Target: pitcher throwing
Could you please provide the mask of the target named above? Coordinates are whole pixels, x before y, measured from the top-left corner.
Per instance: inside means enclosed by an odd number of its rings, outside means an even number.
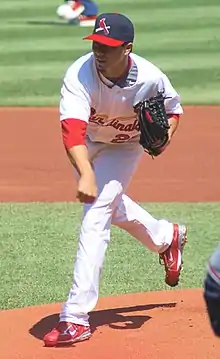
[[[60,118],[64,145],[77,178],[77,196],[79,201],[85,204],[74,271],[74,281],[68,297],[61,310],[59,324],[43,338],[46,347],[72,343],[88,339],[91,335],[88,313],[94,309],[98,301],[100,276],[110,238],[110,230],[112,224],[126,231],[153,252],[157,253],[165,269],[165,281],[170,287],[178,284],[182,263],[182,254],[186,238],[186,226],[172,223],[168,220],[155,218],[125,194],[127,188],[145,150],[140,139],[140,124],[136,105],[160,93],[164,94],[165,113],[168,119],[167,140],[157,147],[157,155],[162,153],[170,143],[179,123],[179,117],[183,112],[178,95],[167,76],[158,68],[150,62],[132,52],[134,37],[134,28],[132,22],[123,14],[107,13],[98,16],[92,34],[84,39],[92,40],[92,52],[80,57],[68,68],[63,81],[60,104]],[[141,115],[151,123],[152,117],[144,110]]]

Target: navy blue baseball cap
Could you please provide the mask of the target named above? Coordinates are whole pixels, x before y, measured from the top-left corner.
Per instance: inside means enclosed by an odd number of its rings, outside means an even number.
[[[94,28],[93,33],[82,40],[91,40],[109,46],[115,47],[123,45],[125,43],[132,43],[134,39],[134,28],[133,24],[130,19],[128,19],[125,15],[117,13],[102,13],[97,17]]]

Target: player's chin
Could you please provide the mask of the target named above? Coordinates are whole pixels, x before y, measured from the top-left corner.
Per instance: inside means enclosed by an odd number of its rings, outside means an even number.
[[[102,61],[96,60],[96,66],[97,68],[100,72],[105,71],[105,70],[107,66],[107,62],[104,60]]]

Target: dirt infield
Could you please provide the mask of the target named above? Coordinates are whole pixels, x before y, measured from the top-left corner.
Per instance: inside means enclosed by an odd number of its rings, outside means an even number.
[[[0,195],[1,201],[70,201],[75,200],[75,182],[73,178],[71,167],[66,157],[62,144],[57,109],[13,109],[0,109],[0,131],[1,135],[0,148],[1,153],[0,160],[1,175],[0,180]],[[181,125],[171,145],[164,154],[153,161],[148,155],[144,156],[127,193],[135,199],[142,201],[220,201],[219,175],[220,169],[218,158],[220,151],[219,135],[220,131],[220,107],[186,107],[184,116],[181,121]]]
[[[171,291],[135,294],[100,299],[97,310],[90,314],[94,333],[90,340],[65,349],[43,348],[42,336],[57,322],[60,304],[49,305],[4,311],[0,311],[0,338],[0,359],[67,359],[79,357],[85,359],[111,359],[115,358],[128,359],[219,359],[219,340],[215,338],[211,330],[206,314],[201,290]],[[1,153],[0,160],[1,175],[0,180],[0,194],[1,202],[59,201],[75,201],[75,185],[70,165],[66,157],[62,144],[57,110],[51,109],[9,109],[0,109],[0,130],[1,134],[0,149]],[[220,107],[187,107],[178,132],[168,150],[153,162],[148,155],[144,156],[127,193],[138,201],[180,201],[184,202],[195,201],[220,201],[220,191],[219,180],[220,168],[217,157],[220,152],[219,134],[220,130]]]
[[[58,318],[58,313],[60,309],[60,304],[26,308],[0,312],[1,330],[0,328],[1,342],[0,346],[1,350],[0,359],[71,359],[75,358],[92,359],[112,359],[117,358],[128,359],[219,359],[219,340],[213,337],[206,317],[201,290],[188,290],[186,291],[172,291],[136,294],[105,298],[101,299],[97,308],[91,315],[91,319],[93,326],[93,336],[89,341],[78,343],[71,347],[57,348],[45,348],[42,339],[44,334],[54,326]]]

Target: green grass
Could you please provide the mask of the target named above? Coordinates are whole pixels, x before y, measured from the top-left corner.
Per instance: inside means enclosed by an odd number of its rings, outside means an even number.
[[[0,204],[1,213],[0,232],[1,264],[0,269],[1,284],[0,289],[0,308],[4,309],[65,300],[72,281],[72,271],[77,245],[77,240],[80,227],[81,209],[80,205],[72,203],[46,204],[33,203],[29,204]],[[126,233],[112,226],[112,238],[108,248],[101,281],[100,296],[113,295],[121,293],[160,290],[169,290],[170,288],[164,284],[164,277],[163,268],[158,265],[158,256],[149,251]],[[189,228],[189,239],[186,249],[184,259],[185,270],[182,274],[181,285],[177,288],[202,287],[207,258],[219,241],[220,225],[219,219],[220,213],[220,203],[176,204],[152,204],[144,205],[154,216],[187,223]]]
[[[135,52],[149,59],[167,73],[174,85],[181,95],[183,104],[219,104],[219,90],[220,64],[219,60],[220,42],[219,25],[220,11],[219,0],[135,0],[122,0],[118,1],[98,0],[100,12],[109,11],[117,11],[125,13],[134,21],[136,30]],[[83,28],[68,26],[57,18],[55,12],[59,2],[52,0],[43,1],[29,0],[1,0],[0,25],[0,106],[11,106],[57,106],[59,101],[59,95],[62,76],[70,64],[77,58],[90,50],[91,42],[81,41],[82,37],[91,32],[91,28]]]

